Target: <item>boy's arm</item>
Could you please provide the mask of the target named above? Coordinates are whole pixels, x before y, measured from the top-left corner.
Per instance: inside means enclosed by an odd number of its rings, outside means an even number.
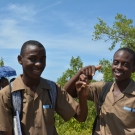
[[[64,89],[73,97],[77,97],[77,93],[76,89],[75,84],[78,80],[80,75],[83,74],[87,76],[89,80],[92,80],[92,78],[94,75],[96,71],[97,70],[101,68],[101,65],[100,65],[96,67],[94,66],[87,66],[83,68],[80,70],[78,71],[80,72],[78,72],[64,85]]]
[[[77,74],[76,74],[65,84],[63,88],[73,97],[75,97],[73,98],[77,97],[77,92],[75,86],[75,84],[78,80],[81,73],[81,69],[78,73],[77,71]]]
[[[77,107],[77,111],[75,116],[74,116],[78,121],[83,122],[86,120],[88,112],[87,100],[88,92],[87,77],[83,74],[81,74],[79,79],[76,83],[76,88],[79,101],[79,106]]]
[[[10,95],[10,93],[11,95],[10,90],[8,86],[6,87],[4,87],[0,92],[0,131],[2,134],[3,135],[12,135],[13,126],[12,122],[13,124],[12,113],[12,105]]]

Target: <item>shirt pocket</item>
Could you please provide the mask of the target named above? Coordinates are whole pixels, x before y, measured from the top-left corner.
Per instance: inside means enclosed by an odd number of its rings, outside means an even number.
[[[43,109],[44,115],[44,119],[46,124],[54,124],[54,110],[51,108],[45,108]]]
[[[121,115],[122,113],[121,117],[123,124],[127,126],[128,127],[130,127],[134,125],[135,119],[135,112],[131,111],[133,109],[135,109],[135,108],[133,108],[130,106],[129,105],[125,105],[122,109],[122,111]]]

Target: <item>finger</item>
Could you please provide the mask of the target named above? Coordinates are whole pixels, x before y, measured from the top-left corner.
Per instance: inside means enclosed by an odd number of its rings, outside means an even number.
[[[87,83],[82,81],[78,81],[77,80],[76,85],[80,86],[81,85],[86,85]]]
[[[85,74],[86,76],[86,72],[87,72],[85,68],[83,71],[84,76]]]
[[[87,84],[88,83],[82,82],[82,85],[86,86]]]
[[[88,66],[87,70],[87,74],[88,80],[92,80],[92,66]]]
[[[101,67],[101,65],[99,65],[95,67],[93,65],[92,68],[92,76],[94,76],[96,71],[100,69]]]
[[[85,71],[85,75],[88,75],[88,69],[86,67]]]
[[[97,67],[96,65],[96,70],[98,70],[103,66],[99,65]]]
[[[94,76],[95,75],[96,67],[94,66],[92,66],[91,71],[91,75]]]
[[[84,88],[88,86],[88,84],[84,82],[83,81],[82,87]]]
[[[91,68],[87,69],[89,70],[89,74],[87,75],[91,75]]]
[[[77,91],[81,91],[80,90],[85,88],[87,85],[85,82],[79,81],[77,82],[76,83],[76,87]]]
[[[83,74],[81,74],[79,78],[80,81],[86,81],[87,80],[87,76]]]

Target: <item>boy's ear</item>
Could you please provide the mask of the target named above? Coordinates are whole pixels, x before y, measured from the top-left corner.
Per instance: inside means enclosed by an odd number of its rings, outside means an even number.
[[[18,61],[22,66],[22,56],[20,55],[18,55]]]

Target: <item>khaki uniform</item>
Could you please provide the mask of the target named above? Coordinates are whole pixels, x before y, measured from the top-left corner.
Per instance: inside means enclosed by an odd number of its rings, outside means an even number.
[[[12,91],[22,90],[23,103],[22,112],[21,124],[23,135],[57,135],[57,133],[54,124],[54,110],[51,108],[44,109],[42,105],[50,105],[51,101],[49,95],[48,90],[50,90],[50,87],[46,81],[42,78],[41,77],[40,82],[36,90],[35,97],[33,94],[30,88],[26,87],[23,82],[21,78],[21,76],[20,76],[13,82]],[[9,85],[2,90],[0,92],[0,131],[10,131],[13,129],[12,118],[12,111],[13,111],[11,103],[10,92]],[[57,85],[58,89],[55,110],[65,121],[67,121],[76,114],[76,111],[78,104],[70,95],[68,95],[66,91],[62,89]]]
[[[100,113],[100,116],[98,124],[97,122],[96,133],[93,135],[135,135],[135,83],[132,79],[130,83],[127,87],[123,92],[124,93],[120,94],[116,100],[115,102],[114,99],[113,95],[114,83],[112,86],[106,97],[105,101],[102,106]],[[94,101],[96,104],[97,107],[99,100],[99,96],[103,87],[105,83],[103,82],[96,82],[90,84],[89,93],[88,99]]]

